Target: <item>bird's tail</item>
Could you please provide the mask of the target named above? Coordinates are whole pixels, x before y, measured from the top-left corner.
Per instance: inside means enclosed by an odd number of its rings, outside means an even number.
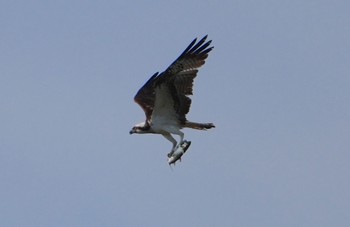
[[[216,126],[212,123],[198,123],[187,121],[186,120],[184,127],[200,130],[204,130],[212,128],[213,128]]]

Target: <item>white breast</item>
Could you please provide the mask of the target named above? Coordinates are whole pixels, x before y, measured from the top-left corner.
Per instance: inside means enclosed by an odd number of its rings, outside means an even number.
[[[151,119],[152,127],[154,131],[158,132],[163,131],[170,132],[174,130],[178,130],[179,128],[178,119],[177,121],[176,113],[174,109],[174,103],[168,87],[164,85],[162,85],[162,86],[156,89],[156,94],[154,107]]]

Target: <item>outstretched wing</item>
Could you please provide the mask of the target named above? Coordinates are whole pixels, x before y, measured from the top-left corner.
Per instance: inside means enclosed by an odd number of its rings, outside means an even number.
[[[194,39],[178,58],[157,78],[157,85],[166,84],[168,87],[174,101],[174,108],[177,114],[178,119],[182,122],[186,122],[186,114],[190,111],[191,100],[188,96],[193,94],[193,79],[197,76],[198,68],[204,64],[209,52],[214,48],[209,46],[212,40],[205,42],[208,36],[206,36],[196,43],[197,39]]]
[[[145,113],[146,117],[146,120],[149,120],[152,114],[154,105],[155,98],[154,81],[155,83],[157,76],[158,78],[158,72],[157,72],[141,87],[137,93],[134,98],[134,101],[141,106],[141,107]]]
[[[145,113],[147,123],[151,119],[154,109],[157,109],[157,115],[166,115],[175,112],[179,121],[184,123],[186,120],[186,115],[189,111],[191,103],[191,99],[187,95],[192,95],[193,81],[197,74],[198,68],[204,64],[209,52],[214,48],[209,46],[212,40],[206,42],[207,35],[198,42],[195,38],[178,58],[161,74],[155,73],[141,88],[134,97],[135,102],[139,104]]]
[[[202,38],[199,42],[196,43],[197,39],[194,39],[178,58],[168,67],[164,73],[164,77],[171,77],[180,73],[197,69],[205,63],[205,59],[208,57],[208,53],[214,48],[212,47],[207,48],[211,44],[211,40],[206,42],[205,42],[207,38],[207,34],[206,36]]]

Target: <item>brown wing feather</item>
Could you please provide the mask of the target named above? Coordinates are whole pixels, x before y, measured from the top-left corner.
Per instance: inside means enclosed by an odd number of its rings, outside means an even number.
[[[208,57],[208,53],[214,48],[212,47],[206,48],[211,44],[211,40],[205,43],[207,36],[204,36],[196,45],[196,39],[194,39],[191,43],[185,50],[167,69],[164,73],[166,75],[175,75],[182,72],[193,69],[197,69],[205,63],[205,59]]]
[[[191,104],[191,99],[187,96],[193,94],[193,83],[194,79],[197,75],[198,70],[190,70],[192,71],[188,71],[180,73],[175,77],[174,82],[174,86],[177,94],[178,100],[178,102],[175,102],[175,108],[179,117],[181,122],[185,122],[186,120],[185,115],[189,112]]]
[[[212,40],[205,42],[208,36],[204,36],[201,40],[197,42],[197,39],[194,39],[178,58],[161,74],[155,73],[136,94],[134,98],[135,102],[139,104],[145,113],[147,121],[151,118],[154,106],[156,94],[155,96],[156,91],[155,87],[161,85],[167,85],[171,92],[174,103],[174,107],[181,123],[186,123],[186,114],[190,111],[191,100],[188,96],[193,94],[193,81],[196,76],[198,71],[197,69],[204,64],[209,52],[214,48],[209,46]]]
[[[156,84],[166,83],[172,91],[174,101],[174,107],[178,115],[178,117],[181,123],[186,123],[186,114],[189,112],[191,104],[191,100],[188,96],[193,94],[193,79],[197,76],[198,68],[204,64],[209,52],[214,48],[209,46],[212,40],[205,42],[207,37],[206,36],[196,43],[197,39],[194,39],[181,55],[161,74]]]
[[[145,113],[146,116],[146,120],[149,120],[152,114],[154,105],[155,97],[154,82],[156,81],[158,74],[158,72],[157,72],[141,87],[137,93],[134,98],[134,101],[141,106],[141,107]]]

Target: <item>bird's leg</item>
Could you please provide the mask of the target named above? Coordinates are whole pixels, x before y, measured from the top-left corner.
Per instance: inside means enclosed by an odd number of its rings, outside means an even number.
[[[168,157],[171,157],[173,154],[178,148],[180,146],[185,142],[184,137],[184,133],[180,131],[178,131],[175,133],[173,134],[179,135],[180,139],[180,141],[176,144],[177,143],[173,143],[174,147],[173,145],[172,151],[168,154]]]
[[[173,146],[171,150],[167,155],[169,157],[171,157],[174,153],[176,150],[178,146],[177,145],[179,144],[176,143],[174,144],[173,145]]]
[[[172,151],[171,149],[170,153],[168,153],[168,157],[171,157],[175,151],[177,147],[177,142],[172,136],[170,133],[165,133],[167,134],[162,134],[165,138],[171,142],[172,142],[173,146],[172,147]]]
[[[179,134],[178,134],[180,137],[179,145],[181,145],[184,141],[184,133],[180,131],[179,130]]]
[[[184,138],[185,134],[183,132],[179,131],[176,133],[179,137],[180,135],[180,140],[178,144],[176,145],[179,146],[185,142],[187,140],[184,140]],[[177,148],[176,146],[176,148],[175,151]]]

